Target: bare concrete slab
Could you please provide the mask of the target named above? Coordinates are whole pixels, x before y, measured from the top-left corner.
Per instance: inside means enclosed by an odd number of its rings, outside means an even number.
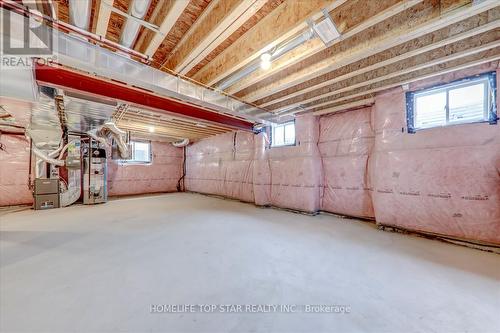
[[[0,216],[0,331],[5,332],[316,332],[500,332],[500,255],[493,254],[407,235],[383,232],[368,223],[322,215],[313,217],[193,194],[180,193],[117,200],[96,206],[79,206],[47,211],[23,211]],[[171,305],[196,305],[200,304],[218,305],[218,309],[209,312],[151,313],[152,306]],[[342,305],[345,313],[308,313],[309,305]],[[267,313],[263,307],[245,311],[247,305],[290,306]],[[243,305],[243,311],[220,313],[225,305]]]

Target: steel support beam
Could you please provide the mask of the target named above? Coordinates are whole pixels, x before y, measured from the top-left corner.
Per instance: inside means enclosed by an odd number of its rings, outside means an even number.
[[[225,125],[233,128],[248,131],[253,130],[253,124],[247,121],[205,109],[201,107],[175,99],[164,97],[142,89],[130,86],[120,82],[108,80],[102,78],[72,70],[59,65],[50,65],[35,63],[35,73],[37,84],[106,98],[152,109],[160,110],[188,117]]]

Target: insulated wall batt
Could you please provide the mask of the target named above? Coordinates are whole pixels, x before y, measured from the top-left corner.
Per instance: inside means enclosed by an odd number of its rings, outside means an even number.
[[[0,152],[0,206],[27,204],[31,204],[33,200],[31,192],[28,187],[29,167],[29,160],[30,156],[29,149],[29,142],[24,136],[0,134],[0,144],[3,148]]]
[[[150,164],[130,164],[122,163],[109,159],[108,162],[108,192],[110,196],[127,195],[166,192],[172,192],[176,191],[177,184],[181,176],[182,170],[183,149],[174,147],[169,143],[151,141],[152,161]]]
[[[472,240],[500,243],[500,126],[486,123],[468,124],[422,130],[412,134],[406,133],[405,114],[405,95],[401,88],[376,96],[374,112],[374,125],[376,136],[375,147],[370,168],[374,190],[372,195],[377,223]],[[432,82],[447,82],[483,71],[486,68],[477,68],[460,73],[455,73],[436,79]],[[417,87],[426,87],[425,82],[420,82]]]
[[[317,116],[309,115],[297,116],[295,121],[296,133],[296,146],[276,147],[269,149],[268,156],[271,176],[270,203],[274,206],[308,212],[317,212],[320,208],[320,193],[322,179],[321,160],[318,148],[318,143],[319,129]]]
[[[322,159],[324,179],[324,189],[321,204],[322,210],[345,215],[369,218],[374,218],[370,187],[367,169],[371,152],[374,142],[374,134],[371,123],[371,108],[362,109],[320,117],[320,135],[318,144]]]
[[[267,156],[269,143],[267,133],[261,132],[254,137],[255,143],[254,165],[253,172],[254,188],[255,204],[261,206],[270,205],[271,201],[270,197],[271,193],[271,175],[270,164]]]
[[[185,182],[186,186],[186,190],[190,191],[224,196],[237,199],[248,202],[254,202],[253,181],[254,137],[253,133],[239,131],[225,133],[209,138],[200,141],[191,145],[187,149],[186,172]]]

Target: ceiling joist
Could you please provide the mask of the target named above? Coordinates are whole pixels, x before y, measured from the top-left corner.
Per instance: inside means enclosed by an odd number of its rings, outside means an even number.
[[[319,104],[315,104],[313,108],[307,110],[315,112],[329,107],[334,104],[351,100],[363,96],[379,92],[418,81],[461,70],[495,61],[500,59],[500,47],[481,52],[476,54],[426,68],[390,79],[381,81],[364,86],[356,90],[339,93],[327,101]]]
[[[253,102],[262,98],[294,86],[306,81],[367,57],[394,47],[400,44],[422,36],[483,12],[498,6],[498,2],[494,0],[488,0],[461,8],[443,15],[443,7],[433,1],[426,1],[405,11],[398,15],[392,17],[383,22],[321,52],[301,63],[279,73],[270,80],[265,80],[244,96],[237,94],[237,96],[247,101]]]
[[[256,58],[263,52],[291,37],[306,27],[306,20],[311,17],[318,16],[321,10],[335,4],[335,0],[310,0],[306,1],[288,1],[283,3],[274,10],[240,38],[194,75],[193,79],[208,85],[212,85],[219,81],[233,72],[243,67]]]
[[[100,36],[105,37],[107,33],[108,24],[110,19],[111,13],[111,9],[113,6],[113,0],[100,0],[99,8],[97,12],[96,28],[95,33]]]
[[[424,0],[409,0],[373,1],[355,0],[357,1],[348,1],[331,10],[329,13],[342,36],[333,42],[335,44],[342,41],[411,7],[423,1]],[[271,69],[267,70],[258,70],[233,85],[225,90],[230,94],[234,94],[258,82],[263,80],[284,69],[324,49],[326,45],[318,38],[314,38],[273,62]]]
[[[194,25],[172,53],[172,55],[163,66],[185,75],[198,63],[202,60],[221,43],[235,31],[265,4],[267,0],[218,0],[212,2],[204,12],[202,17],[197,20]]]
[[[279,102],[286,101],[293,103],[291,99],[319,89],[366,72],[389,65],[396,62],[413,57],[420,54],[469,38],[500,27],[500,8],[491,10],[495,12],[479,14],[484,18],[473,17],[417,39],[409,41],[391,49],[386,50],[330,72],[299,84],[293,87],[255,101],[259,106],[265,108]],[[488,17],[492,18],[491,23]]]
[[[144,53],[148,56],[153,56],[156,51],[160,46],[166,34],[170,31],[177,21],[180,16],[188,5],[190,0],[170,0],[174,2],[172,2],[167,15],[165,17],[159,28],[159,32],[157,32],[149,43]]]
[[[500,32],[496,30],[491,33],[485,33],[482,35],[469,38],[465,40],[441,47],[404,60],[399,61],[389,65],[382,66],[378,68],[360,75],[354,76],[336,83],[329,85],[311,92],[276,103],[267,107],[268,110],[278,112],[282,109],[287,109],[301,105],[305,105],[309,106],[328,97],[344,91],[352,90],[372,82],[376,82],[407,73],[477,53],[500,46]]]

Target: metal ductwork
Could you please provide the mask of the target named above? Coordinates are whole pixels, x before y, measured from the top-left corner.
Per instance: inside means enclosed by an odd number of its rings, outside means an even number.
[[[91,11],[91,7],[92,1],[90,0],[69,0],[69,19],[71,24],[81,29],[88,30],[90,22]]]
[[[138,21],[129,18],[126,22],[120,39],[120,43],[126,47],[131,47],[135,40],[141,25]],[[131,7],[130,14],[131,16],[142,20],[146,14],[150,4],[150,0],[133,0]]]

